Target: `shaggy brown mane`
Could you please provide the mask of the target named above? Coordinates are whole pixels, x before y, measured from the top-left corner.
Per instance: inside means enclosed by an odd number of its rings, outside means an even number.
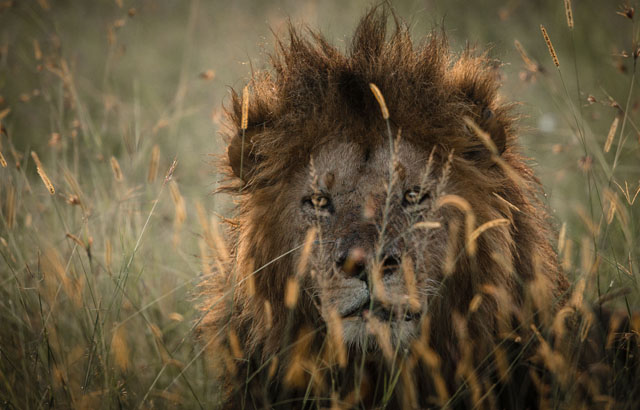
[[[421,44],[413,44],[406,26],[394,16],[395,28],[387,33],[388,9],[375,7],[362,19],[346,52],[339,51],[315,30],[305,34],[289,25],[288,40],[276,38],[277,48],[271,60],[273,70],[254,73],[249,85],[248,129],[242,135],[242,97],[233,90],[229,114],[228,156],[219,167],[229,178],[222,190],[238,196],[231,234],[232,256],[217,264],[219,270],[202,284],[204,316],[199,328],[212,356],[223,361],[229,374],[224,377],[223,400],[228,408],[271,406],[276,399],[285,400],[311,383],[315,394],[326,397],[334,391],[299,368],[302,351],[309,355],[320,352],[326,340],[326,326],[319,316],[317,301],[303,293],[294,310],[286,308],[285,295],[288,279],[295,275],[298,251],[304,239],[304,228],[290,225],[295,217],[288,208],[292,181],[303,178],[313,154],[345,141],[364,155],[388,143],[387,126],[368,84],[375,83],[382,93],[389,111],[393,135],[402,130],[402,139],[420,151],[433,152],[434,163],[454,175],[447,189],[463,193],[480,224],[498,219],[509,220],[509,227],[499,226],[478,237],[478,254],[471,256],[462,251],[450,276],[437,272],[442,282],[438,297],[429,304],[430,321],[424,320],[423,339],[440,357],[437,364],[451,393],[468,381],[456,365],[464,356],[489,374],[483,383],[495,380],[495,365],[482,359],[493,354],[497,337],[507,337],[518,346],[514,351],[517,357],[534,337],[528,325],[550,320],[536,313],[542,306],[528,305],[528,292],[535,292],[549,315],[556,311],[569,284],[557,265],[557,256],[552,247],[547,216],[540,201],[541,186],[517,149],[513,106],[500,101],[498,94],[499,81],[494,62],[485,55],[477,56],[468,48],[459,55],[451,53],[444,34],[435,31]],[[409,379],[431,392],[423,398],[387,398],[392,407],[410,404],[433,405],[436,386],[430,367],[410,361],[406,369],[415,369],[414,377],[403,373],[405,387]],[[533,391],[533,381],[521,382],[530,369],[517,366],[503,405],[523,406],[521,400]],[[356,368],[352,365],[335,374],[341,397],[354,388]],[[465,124],[466,116],[490,135],[498,151],[493,154]],[[468,339],[474,342],[470,352],[459,346],[461,337],[452,319],[468,317]],[[383,400],[379,392],[355,400],[366,407]],[[367,362],[378,382],[386,377],[383,367]],[[484,293],[482,305],[471,310],[470,303],[477,294]],[[441,216],[446,223],[460,215],[452,211]],[[463,393],[458,403],[469,403],[469,394]],[[348,351],[350,358],[363,357],[361,352]]]
[[[510,105],[499,102],[497,91],[499,84],[493,62],[485,56],[475,56],[469,48],[457,57],[451,53],[444,34],[435,31],[419,45],[413,43],[406,25],[395,19],[395,30],[387,36],[387,10],[373,9],[364,17],[356,30],[350,47],[344,54],[329,43],[320,33],[309,30],[309,40],[290,24],[288,41],[276,38],[277,49],[271,60],[273,72],[257,72],[250,81],[249,124],[245,145],[251,148],[247,170],[256,162],[260,165],[245,174],[246,185],[236,191],[250,191],[255,187],[273,184],[307,162],[313,149],[336,138],[345,138],[367,147],[384,142],[384,132],[371,132],[374,128],[385,129],[377,103],[369,88],[370,83],[375,83],[384,95],[392,123],[402,129],[408,140],[429,149],[435,145],[460,153],[472,153],[480,150],[481,142],[464,135],[453,134],[451,130],[461,125],[463,116],[470,116],[491,133],[501,151],[513,145],[513,117]],[[241,97],[233,90],[230,116],[234,127],[230,136],[239,135],[242,109]],[[241,139],[233,139],[229,149],[232,164],[240,155]],[[483,111],[489,109],[494,115],[488,120],[482,118]],[[520,157],[512,162],[520,163]]]

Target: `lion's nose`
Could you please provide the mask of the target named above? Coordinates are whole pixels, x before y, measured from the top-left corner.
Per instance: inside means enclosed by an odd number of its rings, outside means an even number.
[[[351,247],[353,248],[346,249],[340,252],[336,260],[336,263],[343,272],[350,277],[356,277],[366,282],[366,266],[367,256],[365,250],[359,247]]]

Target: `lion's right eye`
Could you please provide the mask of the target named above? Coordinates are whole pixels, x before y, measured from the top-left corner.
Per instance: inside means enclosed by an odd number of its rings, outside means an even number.
[[[325,195],[321,194],[315,194],[303,199],[303,203],[312,207],[318,210],[329,210],[331,206],[331,202],[329,197]]]

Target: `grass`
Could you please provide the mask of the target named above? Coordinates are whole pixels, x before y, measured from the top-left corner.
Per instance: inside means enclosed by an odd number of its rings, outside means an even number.
[[[271,41],[265,19],[278,30],[287,15],[324,28],[339,40],[350,31],[367,2],[343,8],[339,1],[306,6],[284,1],[274,7],[250,2],[218,2],[119,1],[94,3],[38,1],[0,2],[0,236],[0,403],[6,408],[128,408],[171,407],[208,408],[220,395],[213,378],[221,369],[213,369],[193,335],[199,318],[193,295],[202,275],[210,271],[199,251],[215,232],[214,212],[229,214],[230,200],[210,194],[218,180],[208,154],[222,153],[223,145],[216,133],[221,127],[221,105],[228,85],[244,84],[253,65],[263,66],[258,43]],[[475,37],[480,47],[493,43],[492,54],[504,62],[504,92],[509,99],[522,101],[524,150],[535,160],[559,234],[558,250],[565,270],[590,303],[605,302],[630,314],[640,308],[640,98],[636,80],[640,24],[627,8],[593,0],[574,4],[572,29],[566,25],[563,2],[547,0],[533,4],[486,2],[480,10],[461,1],[397,2],[400,15],[409,17],[416,36],[426,33],[443,14],[454,48]],[[539,25],[543,23],[549,42],[540,36]],[[553,40],[554,59],[546,53]],[[528,61],[522,61],[520,50],[526,50]]]

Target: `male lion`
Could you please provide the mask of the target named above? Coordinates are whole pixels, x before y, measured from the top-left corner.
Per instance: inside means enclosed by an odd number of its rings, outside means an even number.
[[[434,33],[418,46],[412,42],[406,26],[395,18],[395,29],[387,36],[388,11],[375,8],[362,19],[346,52],[341,52],[315,31],[308,38],[290,27],[288,42],[277,40],[277,51],[272,58],[273,72],[255,72],[249,86],[248,101],[234,92],[228,150],[221,166],[230,179],[224,190],[238,196],[235,218],[229,221],[233,254],[227,258],[218,242],[217,270],[203,285],[205,315],[200,325],[201,336],[222,373],[222,400],[225,408],[381,407],[398,408],[452,407],[525,408],[538,406],[532,399],[554,394],[545,384],[555,378],[539,370],[548,366],[544,330],[567,298],[568,282],[557,264],[544,208],[538,198],[542,188],[518,150],[512,109],[498,98],[498,76],[491,60],[466,51],[457,56],[450,51],[443,35]]]

